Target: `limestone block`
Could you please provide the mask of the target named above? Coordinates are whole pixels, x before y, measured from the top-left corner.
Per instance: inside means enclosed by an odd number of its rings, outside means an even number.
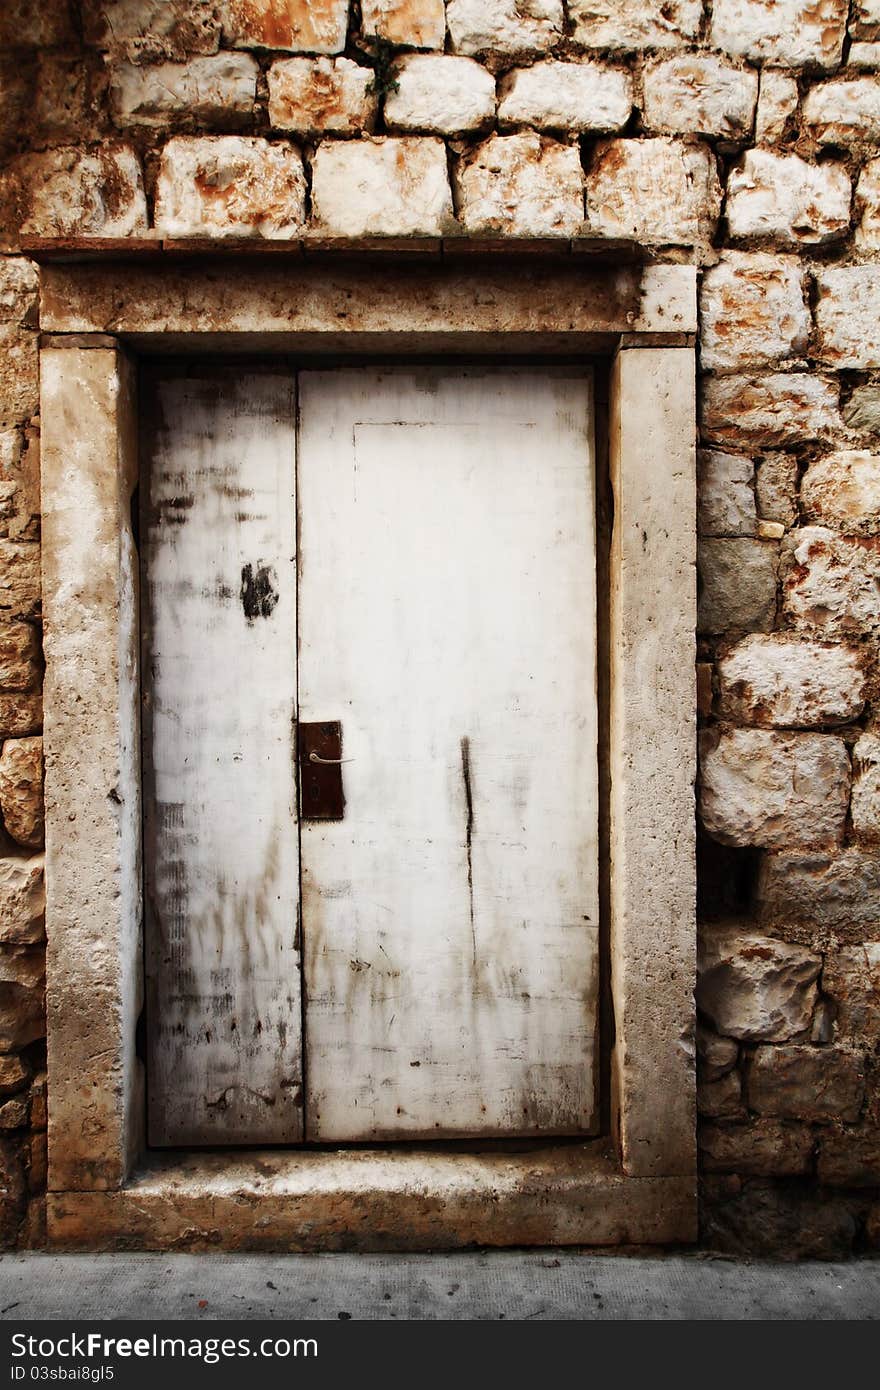
[[[0,951],[0,1053],[18,1050],[45,1036],[45,968],[43,951],[9,947]]]
[[[810,318],[804,300],[803,272],[795,257],[726,251],[716,264],[704,272],[700,297],[701,331],[700,345],[702,366],[707,369],[733,369],[774,363],[780,359],[805,352],[809,338]]]
[[[73,44],[75,39],[69,5],[58,0],[36,4],[33,0],[4,0],[0,10],[0,47],[46,47]]]
[[[532,131],[512,135],[494,136],[479,146],[471,158],[462,161],[455,173],[461,222],[467,231],[477,233],[507,233],[524,236],[571,236],[580,231],[583,223],[583,173],[577,148],[552,141]]]
[[[837,66],[841,60],[849,7],[848,0],[785,0],[775,0],[771,5],[764,0],[715,0],[713,7],[710,40],[713,45],[734,56],[795,67],[816,65],[827,69]]]
[[[364,35],[381,37],[394,46],[443,51],[446,32],[446,18],[443,0],[361,0],[362,31]]]
[[[809,465],[801,481],[801,504],[805,517],[812,522],[833,528],[850,535],[875,535],[880,533],[880,455],[862,450],[846,450],[833,453]]]
[[[31,1192],[45,1192],[48,1174],[48,1157],[47,1142],[45,1133],[34,1133],[29,1136],[28,1147],[28,1185]],[[29,1241],[28,1248],[32,1248],[38,1243]]]
[[[850,26],[851,33],[855,38],[868,39],[880,39],[880,0],[855,0],[852,10]]]
[[[182,61],[191,55],[215,53],[219,47],[220,27],[213,0],[84,0],[82,7],[84,35],[87,42],[130,62]]]
[[[824,527],[812,526],[792,531],[784,542],[782,572],[782,605],[785,616],[796,626],[831,636],[880,631],[880,540],[876,538],[847,538]]]
[[[832,645],[783,633],[748,635],[717,661],[720,716],[738,723],[770,727],[812,728],[830,724],[841,724],[860,716],[865,700],[865,676],[858,649],[840,645]]]
[[[547,60],[526,68],[514,69],[502,82],[498,115],[500,126],[533,125],[540,129],[581,132],[591,130],[609,132],[622,129],[631,114],[633,101],[632,78],[628,72],[594,63],[576,63]]]
[[[785,1045],[756,1047],[747,1075],[746,1092],[748,1106],[760,1114],[785,1118],[817,1121],[842,1120],[851,1123],[859,1118],[864,1097],[864,1071],[862,1057],[839,1048]]]
[[[42,693],[38,690],[29,692],[0,692],[0,738],[16,738],[40,733],[42,726]]]
[[[844,946],[827,952],[822,979],[823,990],[830,995],[835,1005],[837,1033],[845,1039],[864,1039],[873,1043],[880,1039],[880,941],[875,940],[854,946]],[[876,913],[876,901],[873,905]]]
[[[730,1173],[763,1177],[800,1176],[810,1171],[814,1140],[812,1129],[802,1123],[771,1120],[757,1120],[747,1124],[729,1125],[712,1123],[701,1125],[698,1137],[702,1167],[705,1172]]]
[[[703,134],[738,140],[751,134],[758,93],[758,75],[754,72],[733,66],[710,54],[689,54],[659,60],[649,64],[643,73],[644,93],[643,115],[646,128],[659,133]]]
[[[804,121],[811,134],[822,144],[851,145],[867,142],[876,142],[880,137],[880,85],[875,75],[845,80],[837,80],[815,86],[806,96],[803,108]]]
[[[210,56],[197,57],[185,64],[167,62],[149,66],[119,64],[112,69],[110,88],[111,107],[117,126],[165,127],[176,119],[185,118],[197,124],[219,125],[240,123],[242,118],[252,115],[259,69],[254,59],[249,54],[225,52]]]
[[[857,183],[855,207],[858,222],[855,234],[856,245],[863,249],[871,251],[880,249],[880,158],[868,161],[861,172]]]
[[[700,1116],[706,1118],[744,1119],[746,1115],[742,1100],[742,1088],[740,1074],[735,1071],[729,1071],[719,1079],[714,1081],[697,1080],[697,1109]]]
[[[33,689],[40,682],[39,646],[34,627],[21,622],[0,625],[0,689],[7,691],[27,691]]]
[[[591,49],[608,49],[622,52],[643,50],[676,48],[696,37],[702,17],[702,7],[698,0],[641,0],[641,4],[633,5],[630,0],[568,0],[568,14],[573,27],[573,38],[580,46]]]
[[[26,1127],[29,1122],[29,1105],[26,1097],[17,1096],[0,1104],[0,1131],[10,1131]]]
[[[4,944],[30,944],[40,942],[45,936],[45,903],[44,858],[43,853],[24,857],[8,857],[0,859],[0,941]]]
[[[830,1186],[851,1188],[880,1186],[880,1126],[875,1124],[857,1131],[849,1130],[833,1131],[819,1141],[817,1171],[819,1181]]]
[[[0,177],[0,225],[12,225],[23,234],[59,237],[87,236],[116,237],[143,235],[147,230],[147,212],[139,160],[134,150],[125,145],[107,145],[87,149],[62,148],[22,155],[10,161]]]
[[[713,450],[703,450],[698,453],[698,531],[703,536],[754,536],[757,524],[753,486],[754,469],[750,459],[741,456]]]
[[[493,122],[495,113],[495,80],[487,70],[470,58],[430,54],[418,54],[402,59],[397,69],[398,90],[386,97],[384,112],[387,128],[409,131],[429,131],[451,134],[480,129]]]
[[[1,256],[0,261],[0,323],[9,323],[36,328],[38,324],[39,279],[36,264],[20,256]]]
[[[37,56],[32,102],[26,118],[32,137],[30,144],[36,146],[73,144],[93,139],[101,121],[94,104],[94,94],[101,86],[97,72],[79,56],[71,57],[53,52],[41,52]]]
[[[165,236],[261,236],[265,238],[288,238],[302,230],[305,218],[305,179],[300,153],[288,145],[272,144],[263,139],[234,136],[176,137],[163,148],[156,189],[156,228]]]
[[[598,142],[587,178],[587,221],[594,236],[631,237],[650,243],[697,243],[711,239],[720,210],[720,188],[714,157],[704,146],[691,146],[666,137],[642,140],[611,140]]]
[[[842,408],[843,419],[848,428],[854,432],[863,434],[880,435],[880,384],[868,384],[858,386],[854,389],[849,400]]]
[[[769,453],[761,458],[756,465],[755,480],[757,511],[761,519],[779,522],[786,527],[792,525],[797,516],[798,463],[794,456],[778,453]]]
[[[32,543],[24,543],[2,540],[0,544],[0,618],[6,623],[10,620],[28,620],[39,616],[41,605],[41,579],[39,546]]]
[[[376,96],[369,92],[373,77],[371,70],[345,58],[296,58],[274,61],[268,73],[268,110],[270,126],[312,137],[327,133],[352,135],[372,129],[378,104]]]
[[[39,432],[32,427],[18,428],[4,428],[0,423],[0,489],[2,493],[0,536],[17,541],[35,540],[39,538],[40,524],[40,491]]]
[[[231,47],[272,49],[319,54],[341,53],[345,46],[349,7],[348,0],[221,0],[219,10],[225,42]]]
[[[809,1029],[818,996],[817,981],[822,963],[821,957],[798,946],[793,946],[739,926],[703,926],[698,943],[696,1005],[719,1033],[745,1041],[783,1042]]]
[[[832,854],[781,853],[762,856],[756,891],[759,914],[763,921],[798,923],[808,927],[862,930],[880,926],[880,854],[874,847],[849,846]]]
[[[841,429],[837,385],[817,376],[797,373],[770,373],[763,375],[740,375],[711,378],[703,384],[701,421],[705,435],[718,443],[762,448],[801,443],[835,436]]]
[[[0,1095],[5,1097],[22,1089],[30,1079],[30,1068],[19,1056],[7,1054],[0,1056]]]
[[[397,137],[337,143],[325,142],[318,147],[312,166],[312,208],[317,225],[334,236],[436,236],[451,229],[453,215],[445,148],[441,140],[413,137]]]
[[[851,43],[847,61],[847,69],[856,69],[874,72],[880,69],[880,42]]]
[[[851,816],[854,833],[861,839],[880,842],[880,738],[877,734],[866,732],[859,737],[852,750],[854,776],[851,803]]]
[[[797,82],[789,75],[771,68],[764,68],[761,73],[755,124],[755,140],[760,143],[776,143],[787,134],[790,120],[797,110],[798,100]]]
[[[530,0],[527,5],[518,0],[448,0],[446,8],[447,22],[453,50],[458,53],[475,56],[490,54],[513,56],[544,53],[553,47],[563,36],[564,17],[562,0]]]
[[[880,367],[880,264],[833,267],[816,272],[818,296],[815,312],[818,353],[821,359],[839,368],[867,369]]]
[[[753,845],[773,849],[837,845],[842,841],[849,799],[851,776],[849,758],[844,740],[832,735],[805,733],[778,733],[753,728],[715,729],[704,730],[700,740],[701,769],[699,809],[706,832],[724,844],[739,846]]]
[[[739,1055],[739,1045],[734,1039],[720,1036],[708,1028],[702,1023],[698,1023],[696,1031],[698,1070],[701,1080],[708,1082],[719,1080],[736,1065]]]
[[[43,782],[43,754],[42,737],[6,739],[0,753],[0,813],[6,831],[18,844],[35,849],[42,848],[44,830]]]
[[[767,631],[773,627],[776,608],[776,547],[760,540],[744,539],[704,539],[698,545],[699,596],[697,629],[701,633],[718,633],[733,629]]]
[[[38,334],[34,331],[20,327],[13,323],[0,323],[0,421],[16,422],[27,420],[39,411],[39,377]]]
[[[785,244],[823,244],[844,236],[849,230],[851,183],[845,168],[839,163],[811,164],[794,154],[784,155],[761,148],[746,151],[741,164],[732,170],[728,178],[726,211],[730,234],[735,237],[773,238]]]

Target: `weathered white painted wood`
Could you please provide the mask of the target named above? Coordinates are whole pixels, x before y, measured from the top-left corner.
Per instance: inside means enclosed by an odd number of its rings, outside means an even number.
[[[586,1132],[593,1126],[598,934],[594,493],[590,377],[574,370],[398,369],[306,373],[301,377],[298,479],[301,525],[299,692],[302,719],[342,721],[346,812],[340,823],[303,822],[301,843],[306,1011],[307,1138],[332,1141],[392,1137]]]
[[[143,410],[154,422],[143,471],[144,521],[145,818],[150,1140],[154,1144],[295,1142],[302,1134],[300,955],[297,948],[298,840],[292,746],[295,711],[295,390],[291,374],[209,371],[159,378]]]

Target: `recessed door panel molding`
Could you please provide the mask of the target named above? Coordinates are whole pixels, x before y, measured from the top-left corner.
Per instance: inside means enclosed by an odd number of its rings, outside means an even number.
[[[594,1128],[598,945],[596,620],[593,435],[590,373],[586,371],[433,367],[306,372],[301,375],[298,477],[300,515],[299,695],[302,720],[340,722],[345,814],[338,822],[302,821],[301,836],[307,1073],[306,1134],[313,1141],[589,1133]]]
[[[148,1130],[153,1145],[294,1143],[302,1138],[302,1091],[298,830],[293,768],[296,708],[295,381],[291,373],[206,370],[181,375],[157,374],[142,406],[148,423],[142,516],[146,926],[147,944]]]

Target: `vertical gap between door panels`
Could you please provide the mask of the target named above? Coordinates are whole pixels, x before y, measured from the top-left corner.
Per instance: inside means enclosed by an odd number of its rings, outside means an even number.
[[[299,947],[300,999],[301,1022],[300,1039],[301,1063],[301,1089],[300,1094],[302,1125],[301,1143],[308,1143],[307,1038],[307,977],[305,951],[305,930],[303,908],[302,811],[300,791],[299,744],[300,699],[300,582],[302,559],[301,541],[302,521],[299,475],[301,420],[300,415],[300,372],[294,368],[292,372],[294,400],[293,480],[295,513],[295,571],[296,575],[294,617],[295,641],[294,645],[295,683],[294,726],[292,730],[293,754],[293,793],[297,824],[298,860],[297,938]]]

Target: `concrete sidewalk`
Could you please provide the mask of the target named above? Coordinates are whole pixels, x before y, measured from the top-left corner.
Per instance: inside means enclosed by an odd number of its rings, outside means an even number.
[[[31,1319],[263,1319],[568,1320],[793,1319],[874,1320],[880,1318],[880,1259],[835,1263],[783,1264],[733,1261],[696,1255],[604,1256],[564,1250],[423,1255],[175,1255],[147,1254],[89,1255],[7,1254],[0,1256],[0,1318],[12,1322]]]

